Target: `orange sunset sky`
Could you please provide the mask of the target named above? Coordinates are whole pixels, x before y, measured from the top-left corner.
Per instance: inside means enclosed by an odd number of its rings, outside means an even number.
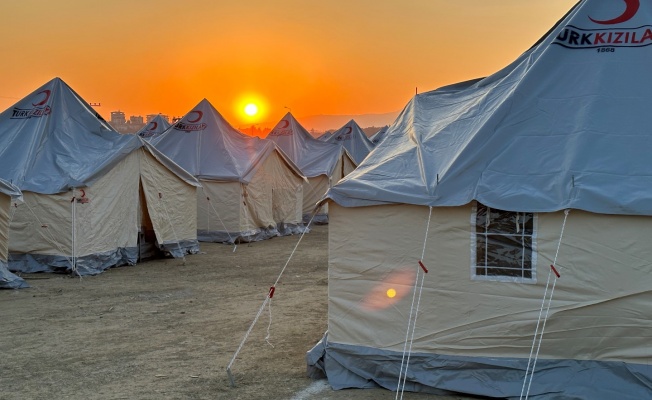
[[[290,109],[298,117],[322,114],[361,114],[399,111],[413,95],[416,87],[422,92],[452,83],[488,75],[505,66],[529,47],[575,4],[576,0],[260,0],[224,1],[220,0],[54,0],[2,1],[0,8],[3,21],[0,25],[0,112],[52,78],[59,76],[87,101],[102,103],[96,110],[108,120],[111,111],[122,110],[129,116],[162,113],[172,116],[182,116],[205,97],[235,126],[258,124],[271,126]],[[260,112],[250,118],[242,111],[247,102],[257,102]]]

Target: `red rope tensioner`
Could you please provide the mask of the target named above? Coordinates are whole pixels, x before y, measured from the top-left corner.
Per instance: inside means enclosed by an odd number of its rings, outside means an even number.
[[[418,263],[422,269],[423,269],[424,273],[428,273],[428,269],[426,267],[422,262],[423,261],[419,260]]]
[[[268,296],[269,296],[270,299],[274,297],[273,296],[275,291],[275,286],[271,286],[273,287],[270,287]]]
[[[554,273],[557,277],[558,278],[560,278],[560,275],[556,268],[551,263],[550,267]]]

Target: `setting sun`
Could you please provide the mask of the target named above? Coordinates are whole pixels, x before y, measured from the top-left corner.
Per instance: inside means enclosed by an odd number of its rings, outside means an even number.
[[[243,124],[243,125],[248,126],[259,123],[267,118],[269,113],[269,107],[267,99],[258,93],[252,92],[244,93],[237,98],[233,105],[233,109],[236,113],[236,118],[233,122],[237,125]]]
[[[246,105],[244,109],[245,114],[252,116],[256,115],[258,112],[258,108],[256,104],[250,103]]]

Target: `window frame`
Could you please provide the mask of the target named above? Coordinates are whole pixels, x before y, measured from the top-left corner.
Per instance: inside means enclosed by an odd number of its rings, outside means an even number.
[[[483,281],[532,284],[537,284],[537,249],[538,213],[531,213],[533,216],[532,223],[531,248],[532,252],[531,259],[531,278],[509,276],[503,275],[479,275],[475,272],[477,268],[488,268],[485,266],[477,266],[477,243],[478,237],[476,221],[477,223],[478,201],[473,201],[470,223],[471,223],[471,237],[470,246],[471,250],[470,265],[470,280]],[[503,233],[503,235],[514,235],[510,233]],[[489,209],[492,207],[483,205]],[[523,234],[522,237],[529,236]],[[512,212],[515,214],[518,212]]]

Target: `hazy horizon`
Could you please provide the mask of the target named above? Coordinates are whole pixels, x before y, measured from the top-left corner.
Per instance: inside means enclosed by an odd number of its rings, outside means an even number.
[[[267,1],[261,0],[239,3],[206,0],[139,2],[116,0],[109,3],[91,3],[81,0],[64,0],[57,2],[26,1],[4,2],[0,10],[7,18],[0,27],[7,62],[0,64],[0,110],[4,110],[54,77],[60,77],[88,102],[102,104],[95,109],[108,120],[111,111],[121,110],[128,115],[166,114],[172,117],[185,114],[204,97],[234,126],[245,126],[279,120],[290,108],[295,116],[387,114],[401,110],[414,94],[457,82],[489,75],[508,65],[541,37],[575,4],[577,0],[503,0],[496,2],[473,0],[414,0],[408,3],[362,0],[351,2],[336,0],[327,3],[292,0]],[[254,103],[259,109],[254,115],[244,114],[244,105]]]

